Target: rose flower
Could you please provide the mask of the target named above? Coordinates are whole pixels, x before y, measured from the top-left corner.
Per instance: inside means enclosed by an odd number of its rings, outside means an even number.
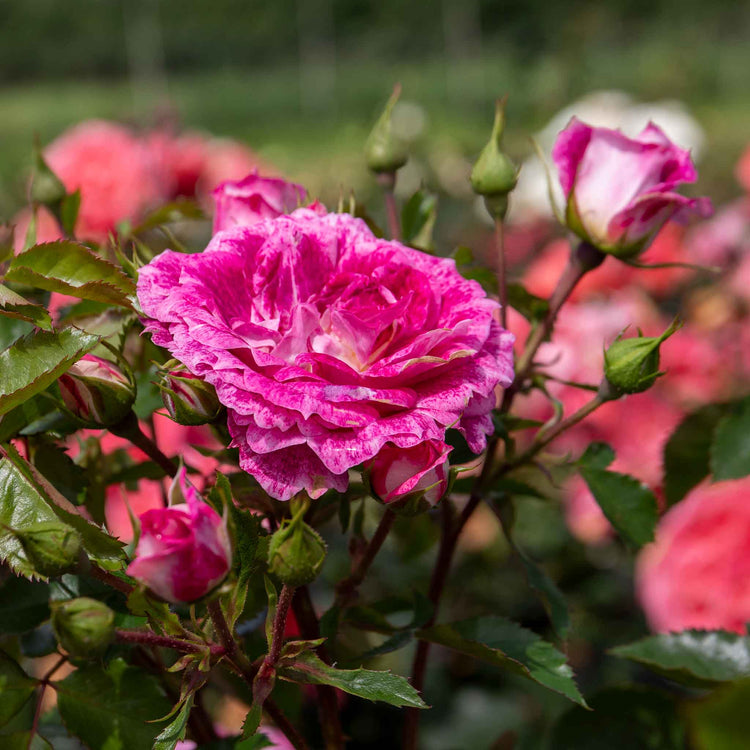
[[[321,214],[300,208],[292,214],[216,234],[204,252],[190,256],[166,250],[139,271],[138,298],[155,343],[166,348],[194,374],[211,383],[228,411],[228,427],[240,454],[240,464],[272,496],[285,501],[304,489],[314,498],[331,488],[343,491],[348,485],[348,470],[374,457],[388,441],[399,448],[410,448],[428,440],[442,440],[449,425],[461,430],[472,450],[480,453],[493,429],[490,413],[495,405],[495,387],[511,383],[513,335],[501,328],[495,318],[499,304],[487,298],[478,283],[460,277],[453,260],[434,257],[394,242],[377,239],[362,221],[345,214]]]

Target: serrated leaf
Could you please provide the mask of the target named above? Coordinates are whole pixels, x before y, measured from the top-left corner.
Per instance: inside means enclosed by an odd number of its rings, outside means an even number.
[[[683,723],[677,709],[677,704],[673,697],[663,692],[637,686],[629,686],[622,688],[610,688],[595,695],[591,701],[590,712],[578,706],[573,707],[562,716],[553,730],[549,747],[555,750],[682,750],[686,748]]]
[[[16,341],[0,354],[0,417],[26,400],[43,391],[48,387],[73,364],[99,343],[99,337],[73,328],[68,328],[56,333],[36,330]]]
[[[88,300],[98,301],[133,309],[132,300],[135,294],[135,283],[116,266],[105,260],[83,245],[67,240],[53,242],[36,245],[13,259],[6,277],[8,281],[18,282],[53,292],[57,292]]]
[[[33,693],[37,683],[25,673],[23,669],[4,651],[0,650],[0,727],[4,726],[22,709]]]
[[[651,490],[633,477],[615,472],[584,465],[580,469],[580,473],[606,517],[621,537],[634,546],[639,547],[653,540],[655,526],[658,516],[656,498]]]
[[[32,630],[50,617],[49,601],[50,593],[49,587],[47,583],[29,581],[24,578],[13,576],[9,576],[0,586],[0,634],[21,634]]]
[[[151,750],[155,737],[161,729],[161,723],[152,723],[170,711],[170,705],[155,679],[118,658],[112,661],[107,669],[97,666],[87,666],[79,669],[61,681],[55,683],[60,714],[68,730],[82,740],[88,747],[112,750]]]
[[[418,693],[405,678],[390,672],[361,669],[344,670],[335,668],[326,664],[312,652],[305,652],[294,663],[279,670],[279,676],[290,681],[305,684],[321,684],[333,686],[353,695],[372,701],[382,701],[398,707],[406,706],[416,708],[427,708]]]
[[[30,302],[23,297],[0,283],[0,315],[27,321],[44,330],[52,330],[52,320],[47,310],[41,306]]]
[[[611,649],[609,653],[615,656],[637,662],[673,680],[691,685],[715,684],[750,677],[750,637],[723,631],[686,630],[681,632],[650,636],[633,643]]]
[[[710,464],[715,481],[741,478],[750,475],[750,396],[737,404],[731,407],[730,411],[717,424],[711,449]]]
[[[190,694],[186,699],[173,721],[155,738],[152,750],[172,750],[176,747],[177,743],[185,739],[188,721],[194,700],[194,695]]]
[[[435,626],[415,633],[419,639],[442,645],[532,680],[582,706],[586,704],[575,683],[572,670],[567,664],[564,655],[536,634],[505,618],[490,616],[470,619],[455,623]]]
[[[421,249],[428,250],[432,248],[432,231],[437,217],[437,196],[424,189],[420,189],[411,196],[402,209],[401,222],[402,236],[405,243]]]

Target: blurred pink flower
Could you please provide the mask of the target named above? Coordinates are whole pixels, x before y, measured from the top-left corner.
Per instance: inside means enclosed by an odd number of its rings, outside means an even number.
[[[689,628],[728,630],[744,634],[750,619],[750,479],[744,479],[702,485],[691,491],[686,498],[669,510],[660,521],[654,542],[641,551],[637,565],[637,593],[652,629],[658,632],[678,631]]]
[[[735,175],[739,183],[746,191],[750,192],[750,145],[744,151],[737,164],[735,170]]]
[[[232,552],[226,523],[215,510],[201,499],[197,491],[186,479],[186,470],[182,468],[170,487],[170,507],[150,510],[140,516],[141,532],[134,559],[126,571],[164,599],[171,602],[191,602],[203,596],[215,587],[226,575],[231,565]]]
[[[448,426],[458,426],[475,452],[481,451],[493,429],[490,413],[495,404],[495,386],[508,384],[512,378],[512,336],[494,320],[498,305],[487,297],[478,283],[461,278],[452,260],[434,257],[404,246],[375,238],[363,221],[344,214],[321,215],[303,208],[290,215],[219,233],[202,254],[190,255],[166,251],[140,270],[137,293],[155,344],[165,347],[194,373],[210,382],[229,411],[228,427],[240,452],[240,466],[255,477],[269,494],[284,501],[303,489],[316,498],[331,488],[346,489],[349,469],[373,457],[389,441],[404,449],[428,440],[442,440]]]
[[[651,123],[633,140],[619,131],[587,125],[574,117],[558,137],[552,152],[567,203],[566,216],[570,229],[599,249],[621,256],[632,256],[644,250],[662,226],[670,219],[693,214],[707,216],[711,211],[711,203],[707,198],[691,199],[673,191],[680,183],[696,181],[697,177],[689,152],[674,145],[657,126]]]
[[[89,120],[81,123],[66,131],[47,147],[44,154],[49,165],[62,181],[69,192],[81,189],[81,203],[75,235],[82,239],[103,243],[121,220],[138,221],[146,208],[159,202],[163,196],[156,165],[146,145],[126,127],[116,123],[98,120]]]
[[[714,217],[692,228],[686,240],[686,248],[692,262],[703,264],[724,266],[730,263],[735,256],[750,253],[750,200],[744,196],[721,208]]]
[[[255,170],[239,181],[226,181],[219,185],[212,193],[215,205],[213,228],[214,233],[240,226],[248,226],[262,220],[290,213],[306,199],[306,190],[300,185],[281,179],[262,177]]]

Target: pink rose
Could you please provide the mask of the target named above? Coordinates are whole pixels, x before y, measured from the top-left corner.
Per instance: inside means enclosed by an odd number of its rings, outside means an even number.
[[[376,495],[385,503],[389,503],[411,497],[423,497],[433,508],[444,495],[448,486],[448,469],[447,458],[452,448],[441,441],[429,440],[404,450],[388,442],[367,465],[371,486]]]
[[[664,515],[657,529],[655,541],[641,551],[637,565],[637,590],[639,599],[653,630],[659,632],[677,631],[690,628],[707,629],[724,629],[743,634],[747,632],[746,624],[750,621],[750,543],[750,477],[739,480],[700,485]]]
[[[673,191],[680,183],[696,181],[697,177],[689,152],[674,145],[657,126],[651,123],[633,140],[616,130],[592,127],[574,118],[559,135],[553,149],[553,156],[567,203],[566,214],[568,227],[586,241],[603,251],[625,257],[637,254],[644,250],[664,224],[671,219],[691,214],[710,215],[712,206],[707,198],[689,199]]]
[[[202,501],[195,488],[186,481],[186,472],[183,467],[173,482],[169,495],[170,507],[150,510],[140,516],[141,536],[136,549],[136,558],[129,566],[127,572],[169,602],[191,602],[205,595],[223,580],[231,566],[232,549],[225,522],[214,509]]]
[[[374,457],[387,442],[406,449],[429,440],[443,440],[447,427],[457,425],[475,453],[482,451],[493,428],[490,412],[495,407],[495,387],[511,383],[513,336],[496,323],[497,302],[488,299],[478,283],[461,278],[452,259],[437,258],[393,242],[377,239],[362,221],[345,214],[321,215],[303,208],[292,214],[216,234],[203,253],[190,255],[166,251],[140,270],[137,295],[155,344],[166,348],[196,375],[211,383],[228,411],[228,426],[243,469],[254,476],[269,494],[285,501],[303,489],[316,498],[330,488],[345,490],[350,469]]]
[[[306,191],[302,186],[279,179],[260,177],[256,171],[237,182],[227,181],[218,186],[212,193],[215,203],[215,212],[213,226],[214,233],[238,226],[248,226],[264,219],[275,218],[280,215],[289,213],[299,206],[306,196]]]
[[[159,202],[162,197],[161,185],[156,165],[147,147],[127,127],[111,122],[92,120],[78,124],[56,139],[45,151],[45,159],[70,192],[81,189],[81,203],[75,234],[82,239],[105,242],[118,223],[123,220],[137,221],[148,207]]]

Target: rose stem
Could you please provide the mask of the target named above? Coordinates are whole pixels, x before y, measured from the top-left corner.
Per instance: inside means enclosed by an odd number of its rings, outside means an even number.
[[[49,681],[54,674],[67,660],[68,656],[62,656],[53,666],[39,681],[39,691],[29,737],[28,748],[31,748],[33,740],[37,733],[38,727],[42,712],[43,698],[46,688],[50,683]]]
[[[286,737],[296,750],[308,750],[308,745],[302,736],[277,705],[269,698],[264,702],[264,709],[277,727]]]
[[[169,636],[162,636],[146,630],[132,630],[119,628],[114,631],[117,642],[139,644],[169,648],[176,650],[182,653],[198,653],[204,650],[204,645]],[[208,644],[212,656],[222,656],[226,654],[226,649],[223,645],[215,644]]]
[[[326,750],[343,750],[344,746],[343,733],[339,720],[338,701],[335,689],[326,685],[315,685],[318,698],[319,713]],[[307,640],[317,640],[320,636],[318,619],[315,613],[309,591],[305,585],[297,588],[292,604],[294,614],[303,636]],[[324,662],[331,663],[324,645],[317,648],[319,655]]]
[[[400,222],[394,192],[396,177],[395,173],[389,172],[384,172],[377,175],[376,179],[383,191],[384,198],[390,235],[392,240],[401,240],[401,233]]]
[[[496,217],[495,222],[496,253],[497,255],[497,273],[499,294],[501,305],[501,324],[503,328],[507,328],[507,311],[508,301],[507,278],[506,259],[504,237],[504,227],[502,218]]]
[[[214,598],[208,602],[207,608],[219,641],[222,645],[229,659],[235,664],[245,680],[251,685],[256,675],[256,671],[240,648],[227,622],[218,599]]]
[[[114,575],[110,572],[103,569],[97,565],[92,563],[88,571],[90,575],[100,581],[105,583],[121,592],[127,596],[135,589],[132,585]]]
[[[159,449],[155,442],[142,431],[134,414],[131,412],[123,421],[111,427],[110,431],[117,436],[122,437],[128,440],[135,446],[141,450],[163,469],[168,476],[174,477],[178,471],[178,466]]]
[[[397,515],[387,507],[377,528],[365,549],[363,554],[353,568],[350,575],[338,583],[336,587],[336,606],[345,606],[356,596],[356,590],[363,580],[368,570],[390,531]]]

